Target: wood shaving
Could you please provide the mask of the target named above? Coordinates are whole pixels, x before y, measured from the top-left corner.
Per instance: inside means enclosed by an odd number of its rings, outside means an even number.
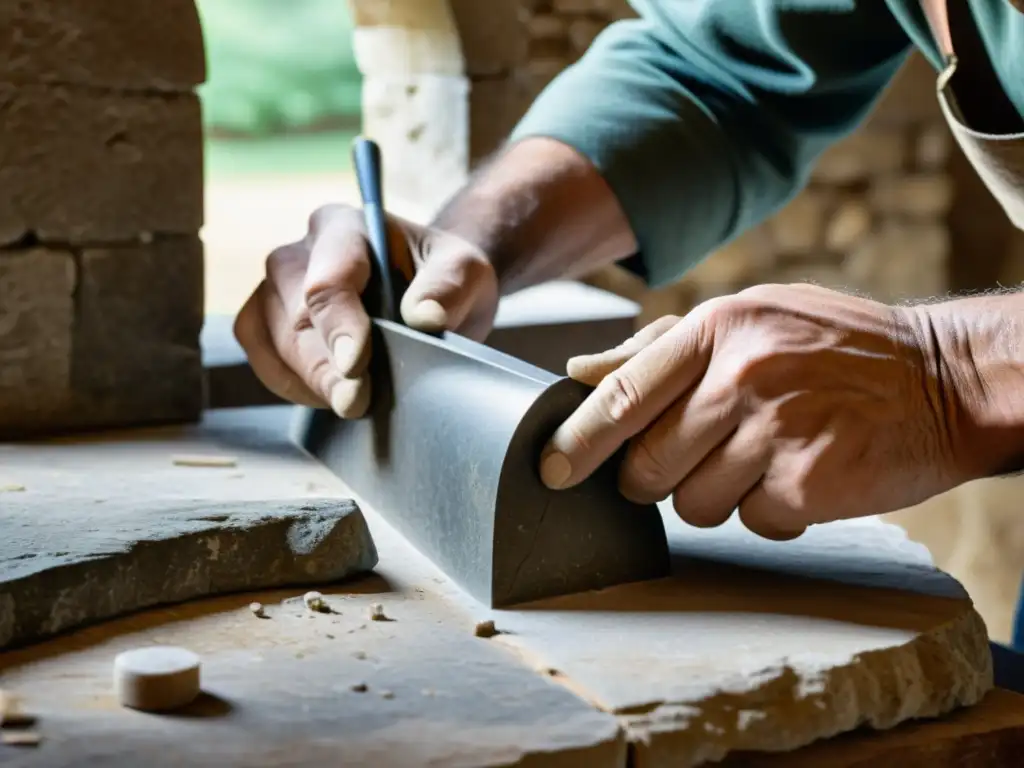
[[[25,486],[19,484],[13,483],[6,484],[0,484],[0,492],[23,492],[27,490]]]
[[[34,731],[6,731],[0,731],[0,743],[9,746],[21,747],[38,746],[41,741],[40,735]]]
[[[385,699],[393,699],[395,695],[392,691],[386,690],[380,692],[380,696]]]
[[[35,717],[23,711],[20,698],[16,694],[6,691],[0,690],[0,727],[23,727],[33,725],[36,719]]]
[[[369,614],[371,621],[389,621],[391,620],[385,613],[383,604],[378,603],[370,605]]]
[[[237,466],[237,458],[230,456],[226,456],[195,454],[180,454],[171,457],[172,463],[177,466],[190,467],[225,468],[233,467]]]
[[[368,688],[367,684],[362,682],[354,684],[350,687],[351,691],[359,693],[366,692]]]
[[[264,606],[259,602],[253,602],[249,604],[249,608],[253,615],[259,618],[267,618],[264,610]]]

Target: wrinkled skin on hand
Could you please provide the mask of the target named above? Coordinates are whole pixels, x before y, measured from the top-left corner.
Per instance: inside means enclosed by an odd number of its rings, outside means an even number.
[[[266,276],[239,312],[234,331],[255,373],[269,390],[285,400],[313,407],[330,407],[342,418],[358,418],[368,410],[370,399],[369,363],[371,355],[370,319],[364,309],[362,296],[371,277],[371,255],[361,209],[334,204],[318,209],[311,217],[305,239],[276,249],[266,259]],[[453,330],[475,339],[483,339],[491,329],[498,302],[498,282],[492,265],[476,247],[449,233],[389,217],[389,248],[393,263],[413,281],[402,298],[400,309],[405,324],[423,331]]]
[[[596,388],[583,405],[558,429],[542,456],[541,475],[549,486],[560,489],[580,483],[624,443],[629,443],[620,476],[620,491],[635,502],[652,503],[671,497],[679,516],[695,526],[710,527],[724,523],[737,508],[744,525],[766,538],[785,539],[798,536],[811,524],[890,511],[914,504],[958,484],[942,416],[941,389],[916,312],[809,285],[765,285],[706,302],[684,317],[664,317],[615,349],[570,361],[569,375]]]

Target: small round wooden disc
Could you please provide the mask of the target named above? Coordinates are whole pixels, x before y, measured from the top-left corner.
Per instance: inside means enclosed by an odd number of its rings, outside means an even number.
[[[177,709],[194,701],[200,693],[200,660],[197,655],[183,648],[167,646],[151,646],[123,652],[116,657],[114,663],[114,685],[116,694],[121,705],[135,709],[154,712]]]

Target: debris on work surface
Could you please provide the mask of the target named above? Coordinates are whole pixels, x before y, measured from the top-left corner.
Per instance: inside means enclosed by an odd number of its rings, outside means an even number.
[[[23,492],[27,490],[25,486],[19,484],[13,483],[0,483],[0,492]]]
[[[197,655],[183,648],[168,646],[151,646],[123,652],[115,658],[113,672],[115,692],[122,706],[149,712],[169,711],[188,705],[197,698],[200,692],[200,661]]]
[[[321,593],[315,591],[311,591],[303,594],[303,602],[310,611],[322,613],[329,613],[330,609],[326,602],[325,602]]]
[[[474,633],[476,637],[485,638],[490,638],[500,634],[493,620],[479,621],[475,626]]]
[[[259,618],[267,618],[264,610],[264,606],[259,602],[253,602],[249,604],[249,608],[253,615]]]
[[[380,696],[385,699],[394,699],[394,692],[387,690],[383,690],[385,691],[381,691]]]
[[[36,718],[22,710],[20,698],[16,695],[6,691],[0,690],[0,728],[15,727],[24,727],[34,725]]]
[[[21,730],[15,731],[4,730],[0,732],[0,743],[8,746],[21,747],[38,746],[41,741],[40,735],[34,731]]]
[[[231,456],[227,456],[202,454],[181,454],[172,456],[172,463],[177,466],[192,467],[228,468],[237,466],[237,459]]]
[[[349,689],[354,692],[360,693],[367,692],[368,688],[367,684],[362,682],[354,684]]]
[[[383,604],[375,603],[370,606],[369,614],[372,621],[392,621],[385,613]]]
[[[367,658],[367,654],[363,651],[356,651],[352,654],[354,658],[360,660],[364,660]]]

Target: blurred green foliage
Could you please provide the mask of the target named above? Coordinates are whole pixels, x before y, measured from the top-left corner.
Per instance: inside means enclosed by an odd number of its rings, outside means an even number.
[[[207,129],[219,133],[256,137],[328,126],[358,126],[361,82],[352,51],[352,24],[346,0],[196,0],[203,25],[208,66],[208,80],[200,89]]]

